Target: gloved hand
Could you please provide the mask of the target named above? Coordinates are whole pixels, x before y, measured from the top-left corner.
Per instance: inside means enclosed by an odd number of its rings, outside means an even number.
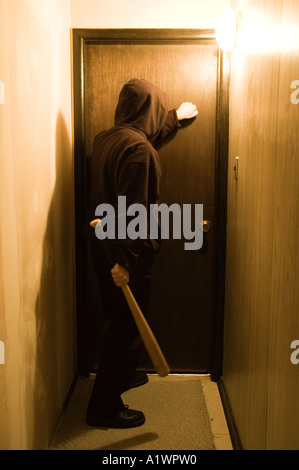
[[[111,272],[113,280],[117,287],[121,287],[129,282],[129,273],[126,268],[125,268],[117,263],[116,263],[112,269],[111,268]]]
[[[181,104],[181,106],[176,110],[177,114],[178,120],[189,119],[195,117],[198,113],[197,106],[190,102],[185,102]]]

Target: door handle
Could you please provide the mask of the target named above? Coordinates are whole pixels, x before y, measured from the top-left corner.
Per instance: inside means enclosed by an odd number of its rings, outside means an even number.
[[[203,232],[207,233],[208,232],[211,230],[211,225],[210,221],[206,220],[203,220],[202,225]]]

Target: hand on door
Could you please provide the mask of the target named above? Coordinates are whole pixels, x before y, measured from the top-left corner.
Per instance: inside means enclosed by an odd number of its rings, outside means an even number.
[[[178,120],[189,119],[195,117],[198,113],[197,106],[190,102],[185,102],[181,104],[181,106],[176,110],[177,114]]]

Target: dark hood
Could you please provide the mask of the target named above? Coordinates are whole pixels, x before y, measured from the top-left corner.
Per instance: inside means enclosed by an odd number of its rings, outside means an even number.
[[[145,133],[145,134],[150,141],[157,135],[162,128],[168,112],[168,96],[156,86],[147,81],[134,78],[124,85],[120,93],[117,107],[115,113],[115,125],[119,126],[132,127]]]

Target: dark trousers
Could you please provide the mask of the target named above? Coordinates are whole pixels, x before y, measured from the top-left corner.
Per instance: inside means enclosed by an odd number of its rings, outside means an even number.
[[[120,396],[127,382],[134,377],[143,346],[142,341],[132,315],[127,305],[122,289],[114,284],[106,257],[99,243],[92,243],[91,248],[95,271],[100,284],[104,319],[104,327],[101,337],[99,364],[86,415],[94,416],[102,412],[120,408],[122,404]],[[143,250],[138,259],[136,268],[130,275],[129,285],[145,317],[149,308],[151,287],[155,255],[153,249],[145,245]]]

